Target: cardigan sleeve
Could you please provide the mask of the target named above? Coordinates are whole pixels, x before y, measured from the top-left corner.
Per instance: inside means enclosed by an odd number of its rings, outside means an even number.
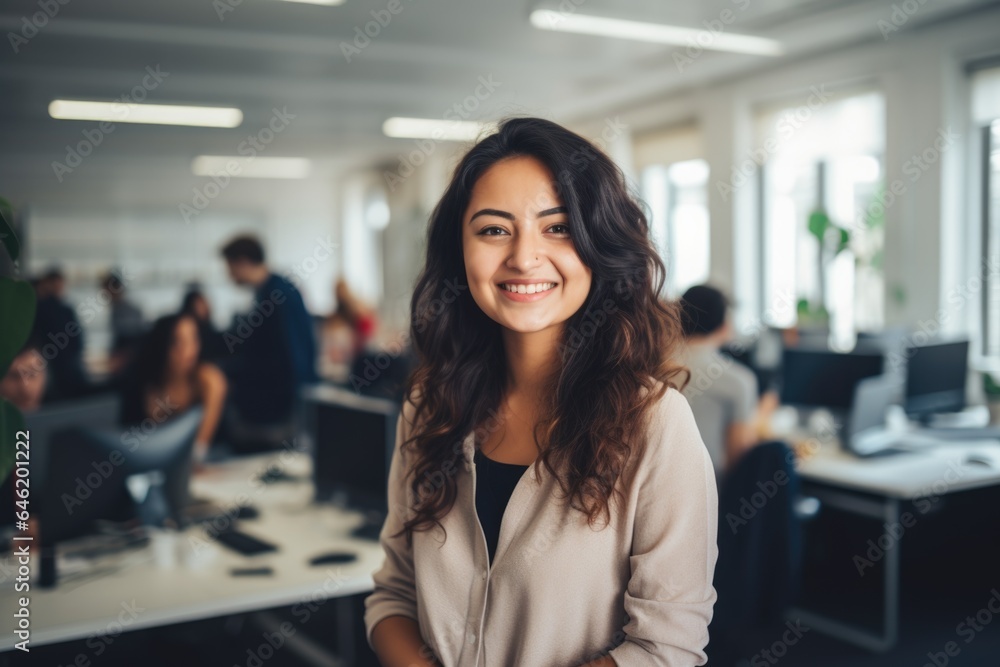
[[[373,574],[374,590],[365,600],[364,618],[367,639],[371,647],[372,631],[379,622],[387,617],[399,615],[418,620],[416,598],[412,548],[407,543],[405,534],[393,537],[402,527],[408,516],[405,462],[401,450],[401,444],[409,435],[409,424],[406,418],[408,402],[397,420],[396,442],[391,460],[388,481],[388,508],[387,517],[380,533],[380,541],[385,557],[382,567]]]
[[[662,665],[673,667],[704,665],[707,660],[705,651],[716,593],[712,583],[718,554],[717,543],[718,500],[714,470],[687,400],[672,387],[663,397],[657,418],[652,421],[647,448],[636,474],[637,491],[630,565],[631,573],[623,603],[629,619],[624,627],[625,641],[609,652],[618,665]]]

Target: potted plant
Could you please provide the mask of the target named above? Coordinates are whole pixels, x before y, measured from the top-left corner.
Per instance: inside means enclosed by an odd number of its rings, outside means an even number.
[[[823,330],[829,327],[830,316],[826,302],[827,272],[835,257],[850,246],[851,235],[848,230],[833,223],[824,209],[818,208],[809,215],[807,222],[807,230],[817,241],[817,257],[816,266],[819,296],[817,304],[801,297],[797,304],[797,316],[800,328]]]
[[[28,339],[33,325],[36,305],[34,291],[28,282],[17,279],[20,245],[13,228],[13,208],[7,200],[0,198],[0,242],[10,259],[10,276],[0,276],[0,329],[0,378],[4,375],[13,359]],[[24,420],[19,410],[5,399],[0,398],[0,482],[4,481],[13,469],[18,431],[24,430]]]
[[[988,372],[982,373],[983,381],[983,388],[986,399],[990,417],[990,423],[996,425],[1000,425],[1000,379]]]

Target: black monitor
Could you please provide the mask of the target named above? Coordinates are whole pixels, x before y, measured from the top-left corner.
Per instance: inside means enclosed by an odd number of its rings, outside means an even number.
[[[785,404],[804,407],[819,407],[842,411],[850,409],[857,384],[863,379],[883,374],[884,355],[877,352],[863,352],[839,353],[826,350],[790,348],[783,350],[780,401]]]
[[[905,407],[907,413],[925,418],[934,413],[960,411],[965,408],[969,343],[966,339],[918,346],[908,345],[905,351],[906,364]]]
[[[315,497],[318,502],[333,501],[340,505],[384,516],[387,509],[387,483],[389,467],[394,446],[399,408],[396,402],[385,399],[358,395],[351,391],[328,385],[317,385],[304,391],[307,431],[312,442]]]
[[[133,508],[121,506],[135,502],[141,506],[149,499],[156,516],[147,515],[148,520],[157,522],[169,517],[179,525],[184,524],[183,510],[187,503],[191,456],[196,433],[202,418],[202,408],[194,407],[138,436],[119,429],[94,429],[74,427],[52,434],[49,450],[50,461],[37,494],[39,522],[45,541],[50,543],[86,534],[95,520],[120,517]],[[154,493],[135,499],[128,489],[129,477],[149,474]]]
[[[49,447],[55,433],[75,428],[98,429],[114,429],[118,424],[121,400],[118,393],[107,393],[75,399],[66,400],[44,405],[38,410],[25,415],[25,425],[30,434],[31,452],[31,473],[34,485],[45,479],[49,460]]]

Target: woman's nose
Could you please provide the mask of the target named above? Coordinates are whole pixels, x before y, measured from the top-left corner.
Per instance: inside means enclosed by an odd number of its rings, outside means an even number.
[[[511,254],[508,260],[508,266],[523,271],[527,271],[540,263],[540,258],[539,245],[536,238],[530,234],[519,234],[515,240],[511,247]]]

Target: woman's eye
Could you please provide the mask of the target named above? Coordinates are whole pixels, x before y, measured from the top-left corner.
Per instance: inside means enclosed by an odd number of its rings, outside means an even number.
[[[550,231],[557,234],[569,234],[569,229],[568,225],[562,224],[557,224],[550,227]]]
[[[494,226],[490,226],[483,229],[477,234],[481,235],[490,236],[495,236],[500,235],[506,233],[502,228]]]

